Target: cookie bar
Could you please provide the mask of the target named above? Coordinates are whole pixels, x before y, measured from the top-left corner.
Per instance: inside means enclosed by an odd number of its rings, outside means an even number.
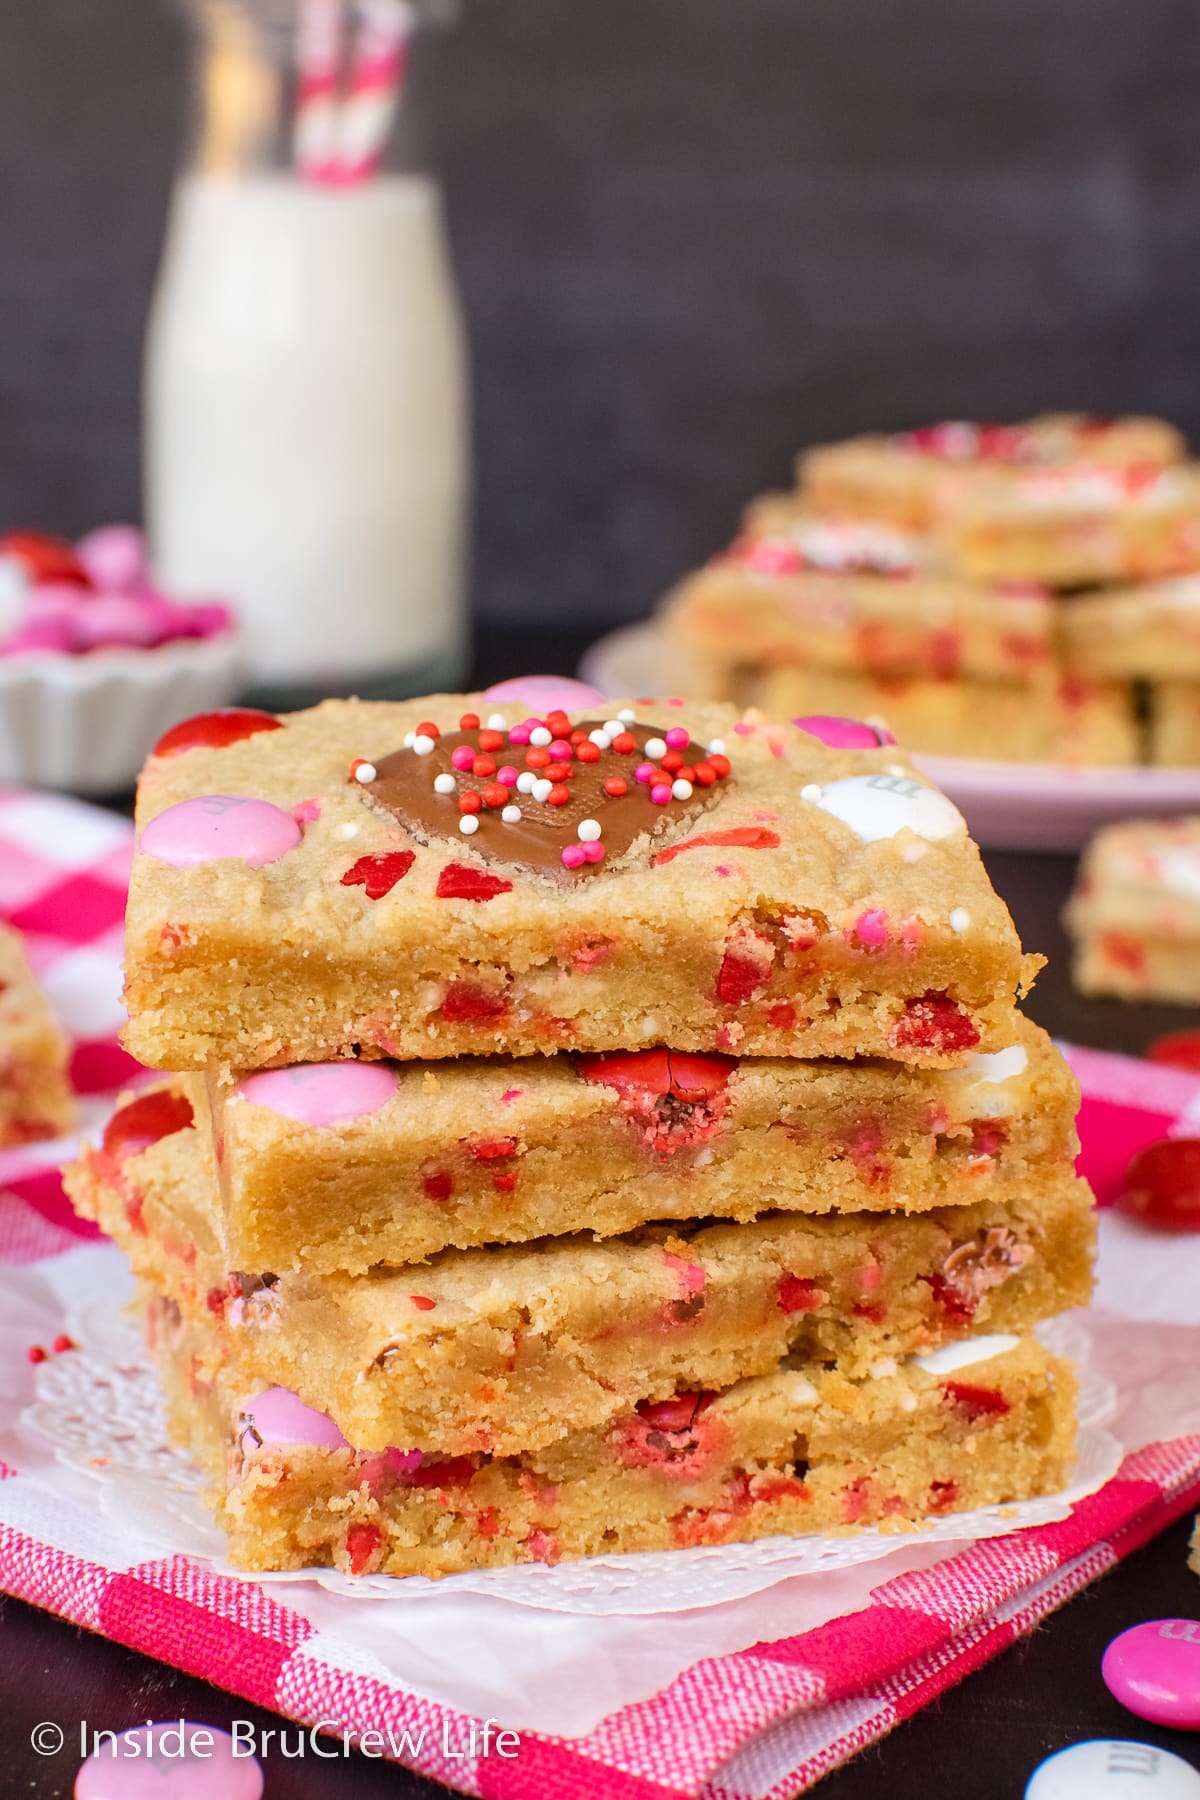
[[[1093,679],[1134,678],[1171,683],[1188,682],[1200,689],[1200,575],[1085,594],[1070,599],[1059,608],[1059,631],[1064,661],[1069,668]]]
[[[406,704],[331,701],[212,747],[208,720],[149,760],[138,791],[139,840],[127,913],[127,1047],[143,1062],[170,1069],[251,1068],[348,1056],[420,1058],[651,1046],[773,1056],[874,1055],[944,1067],[1004,1040],[1015,994],[1034,974],[956,809],[889,748],[844,748],[792,726],[773,727],[728,709],[647,703],[601,722],[552,713],[542,722],[479,697],[439,696]]]
[[[1084,856],[1075,890],[1068,905],[1065,922],[1075,944],[1074,981],[1081,992],[1194,1004],[1200,1002],[1200,816],[1164,820],[1129,821],[1105,828],[1094,837]]]
[[[1033,581],[1061,588],[1156,580],[1200,569],[1200,474],[1193,468],[1138,466],[1127,468],[1080,464],[1072,467],[994,474],[970,487],[937,526],[938,543],[947,563],[967,580],[982,583]]]
[[[69,1046],[29,966],[18,931],[0,921],[0,1148],[67,1133],[73,1123],[74,1103],[67,1073]]]
[[[664,602],[664,625],[672,644],[694,667],[712,698],[762,701],[761,674],[778,666],[862,674],[877,678],[919,676],[942,681],[970,675],[983,680],[1024,683],[1054,668],[1054,606],[1048,593],[1034,590],[1005,595],[940,578],[831,573],[788,564],[786,550],[776,537],[740,540],[726,556],[686,579]]]
[[[781,667],[773,672],[765,687],[764,704],[776,716],[804,716],[820,705],[885,727],[909,749],[925,755],[1096,766],[1123,765],[1140,760],[1140,732],[1132,683],[1070,676],[1030,684],[894,677],[888,678]]]
[[[461,1059],[430,1068],[353,1062],[262,1072],[231,1089],[213,1084],[225,1241],[234,1268],[357,1272],[379,1262],[414,1264],[442,1250],[587,1231],[608,1237],[654,1220],[712,1217],[746,1220],[767,1211],[905,1211],[1017,1196],[1074,1160],[1078,1083],[1044,1033],[1019,1018],[1013,1042],[1003,1051],[973,1054],[962,1071],[924,1071],[864,1060],[849,1066],[787,1059],[732,1059],[656,1051],[539,1060]],[[132,1197],[170,1168],[170,1148],[154,1142],[193,1120],[209,1135],[208,1093],[201,1077],[172,1078],[156,1101],[141,1093],[119,1111],[91,1159],[97,1181],[116,1181]]]
[[[1200,768],[1200,680],[1187,682],[1173,681],[1154,682],[1150,692],[1149,707],[1150,762],[1160,766]]]
[[[75,1202],[127,1250],[136,1273],[210,1329],[214,1350],[247,1378],[292,1389],[308,1404],[322,1407],[360,1449],[412,1441],[448,1454],[536,1449],[572,1431],[597,1426],[642,1400],[664,1398],[681,1383],[716,1387],[767,1370],[789,1352],[859,1375],[973,1329],[1022,1329],[1089,1296],[1093,1230],[1090,1192],[1064,1168],[1046,1171],[1017,1198],[951,1207],[921,1215],[765,1216],[744,1225],[687,1220],[598,1241],[584,1234],[515,1246],[444,1252],[422,1267],[376,1268],[356,1276],[251,1271],[231,1262],[223,1237],[212,1148],[202,1131],[186,1128],[161,1143],[157,1172],[146,1172],[133,1207],[126,1168],[93,1155],[67,1177]]]
[[[1053,414],[1012,425],[946,422],[891,436],[866,436],[806,450],[797,460],[797,481],[812,509],[830,517],[857,516],[886,521],[915,532],[926,531],[958,506],[982,475],[997,471],[1070,469],[1075,466],[1121,469],[1157,469],[1183,461],[1187,454],[1184,440],[1172,426],[1152,418],[1097,419],[1081,414]]]
[[[787,1366],[718,1391],[686,1391],[627,1412],[600,1430],[573,1434],[544,1449],[508,1458],[485,1454],[441,1459],[411,1445],[367,1452],[351,1449],[326,1414],[304,1407],[287,1389],[241,1389],[228,1375],[208,1381],[203,1328],[182,1320],[169,1301],[148,1299],[148,1331],[167,1391],[174,1434],[210,1475],[213,1508],[229,1536],[230,1559],[247,1570],[333,1565],[347,1572],[439,1576],[468,1569],[600,1554],[699,1546],[907,1521],[1057,1491],[1068,1477],[1073,1455],[1075,1382],[1071,1369],[1032,1340],[998,1335],[951,1348],[856,1384],[815,1365]]]

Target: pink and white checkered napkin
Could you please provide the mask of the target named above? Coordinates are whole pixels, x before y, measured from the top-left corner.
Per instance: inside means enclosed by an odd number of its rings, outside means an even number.
[[[0,1463],[0,1588],[304,1723],[388,1734],[409,1767],[486,1800],[787,1800],[957,1682],[1200,1500],[1199,1435],[1153,1443],[1127,1457],[1116,1477],[1058,1522],[991,1539],[879,1583],[859,1610],[811,1629],[698,1661],[648,1699],[617,1708],[581,1737],[522,1730],[515,1760],[484,1749],[483,1722],[397,1682],[327,1623],[317,1625],[254,1582],[224,1575],[183,1555],[131,1562],[129,1541],[80,1494],[77,1506],[57,1496],[53,1507],[13,1461]],[[118,1047],[120,923],[132,835],[128,823],[64,798],[0,793],[0,909],[28,932],[35,962],[77,1040],[75,1079],[98,1105],[134,1068]],[[1200,1079],[1129,1059],[1069,1048],[1085,1091],[1083,1167],[1107,1194],[1133,1148],[1200,1118]],[[0,1260],[25,1263],[58,1255],[92,1233],[74,1221],[53,1173],[62,1145],[0,1154]]]

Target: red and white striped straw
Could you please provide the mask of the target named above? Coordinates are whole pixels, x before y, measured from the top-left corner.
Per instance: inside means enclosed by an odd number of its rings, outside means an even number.
[[[337,161],[339,94],[346,20],[346,0],[300,0],[297,18],[297,82],[293,136],[293,155],[295,166],[302,179],[314,182],[337,180]]]
[[[337,179],[352,185],[370,178],[380,167],[407,70],[409,46],[415,22],[415,8],[410,0],[361,0],[361,17],[347,89],[337,117],[336,142]]]

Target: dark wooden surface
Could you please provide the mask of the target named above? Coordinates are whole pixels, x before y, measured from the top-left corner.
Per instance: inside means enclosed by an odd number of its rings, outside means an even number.
[[[1044,1623],[1038,1630],[823,1784],[819,1791],[831,1800],[924,1800],[943,1792],[960,1800],[1017,1800],[1033,1767],[1052,1751],[1089,1736],[1125,1736],[1162,1745],[1200,1765],[1200,1741],[1191,1735],[1160,1730],[1128,1715],[1106,1693],[1098,1671],[1103,1648],[1119,1631],[1146,1618],[1200,1615],[1200,1586],[1185,1566],[1188,1521],[1182,1521]],[[79,1758],[68,1749],[52,1760],[36,1757],[28,1733],[42,1720],[58,1721],[74,1743],[81,1718],[100,1729],[178,1716],[228,1728],[232,1720],[252,1720],[261,1731],[280,1721],[210,1686],[11,1600],[0,1600],[0,1796],[68,1800]],[[1029,1002],[1029,1011],[1049,1029],[1099,1047],[1136,1052],[1161,1032],[1200,1022],[1200,1014],[1179,1009],[1081,1000],[1071,991],[1059,914],[1073,875],[1072,857],[1004,854],[986,858],[996,885],[1012,909],[1024,942],[1050,958]],[[396,1767],[353,1756],[342,1762],[266,1760],[266,1800],[375,1800],[375,1796],[433,1797],[445,1791]],[[578,634],[558,633],[553,639],[510,632],[487,632],[476,677],[481,683],[528,671],[570,670],[585,642]]]

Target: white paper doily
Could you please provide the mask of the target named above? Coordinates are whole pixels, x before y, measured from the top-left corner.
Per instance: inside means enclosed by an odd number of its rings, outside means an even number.
[[[257,1582],[315,1584],[333,1595],[363,1601],[444,1601],[464,1592],[542,1610],[583,1614],[650,1614],[682,1611],[746,1597],[797,1575],[821,1574],[887,1557],[906,1541],[950,1546],[1064,1518],[1072,1504],[1110,1480],[1121,1460],[1121,1446],[1103,1427],[1116,1401],[1113,1386],[1088,1370],[1088,1334],[1079,1314],[1047,1323],[1038,1333],[1048,1347],[1077,1361],[1081,1376],[1079,1456],[1070,1487],[1051,1497],[944,1516],[911,1533],[874,1530],[796,1538],[774,1537],[747,1544],[590,1558],[549,1567],[536,1564],[460,1574],[433,1581],[420,1577],[349,1577],[329,1568],[254,1575]],[[118,1254],[97,1253],[96,1274],[64,1309],[63,1326],[81,1348],[43,1363],[36,1371],[36,1399],[21,1413],[21,1423],[50,1441],[56,1464],[93,1478],[99,1508],[151,1547],[206,1559],[223,1573],[238,1574],[224,1561],[224,1540],[202,1501],[203,1480],[188,1459],[167,1442],[161,1395],[138,1331],[116,1308],[129,1283]],[[0,1268],[0,1323],[8,1314],[8,1289],[23,1273]]]

